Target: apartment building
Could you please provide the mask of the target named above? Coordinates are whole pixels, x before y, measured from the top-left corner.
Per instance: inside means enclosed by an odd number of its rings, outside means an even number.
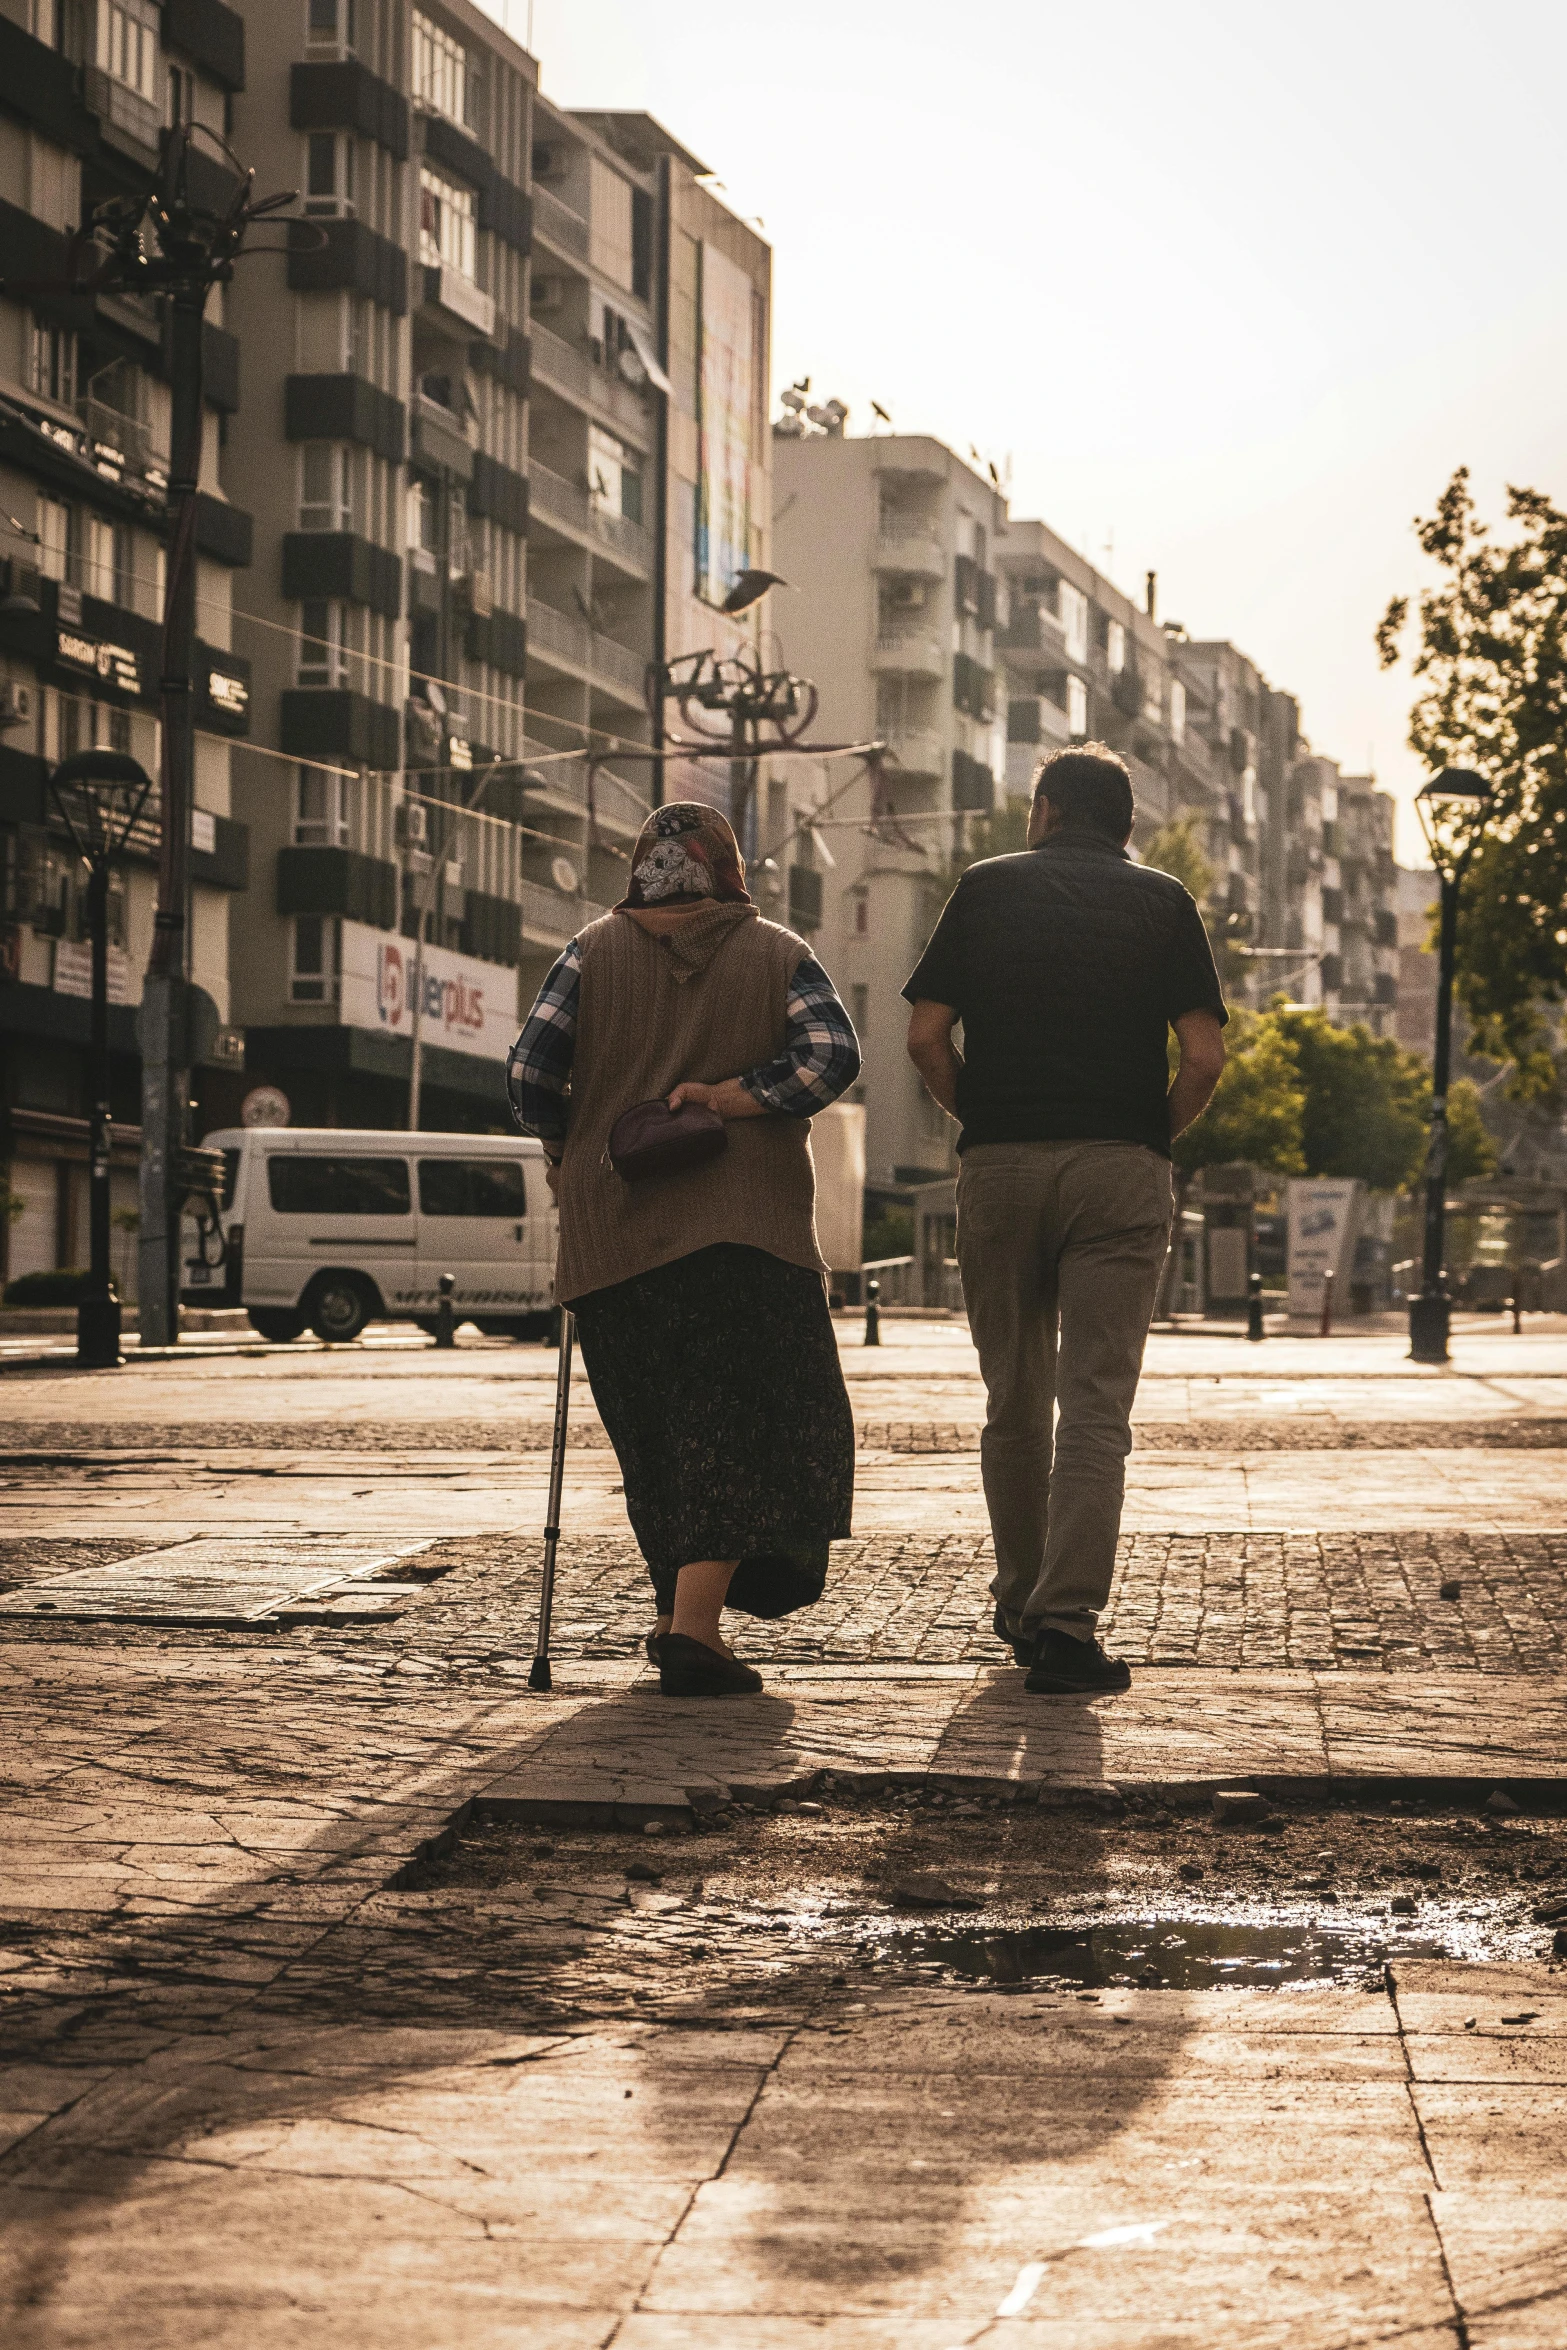
[[[251,0],[253,71],[234,136],[263,179],[305,190],[286,263],[254,271],[235,296],[248,352],[247,424],[226,457],[229,487],[256,512],[258,544],[241,630],[255,660],[256,749],[246,769],[262,875],[234,975],[247,1052],[242,1087],[277,1086],[298,1122],[402,1123],[418,1065],[422,1124],[462,1128],[504,1123],[500,1063],[548,963],[624,888],[629,850],[660,785],[663,704],[647,681],[674,652],[754,641],[717,609],[741,568],[766,561],[770,468],[765,406],[771,253],[708,189],[706,168],[647,116],[565,113],[539,94],[535,61],[469,0],[302,0],[281,9]],[[702,791],[724,797],[724,767],[695,769]]]
[[[111,292],[75,295],[0,296],[0,1169],[10,1211],[0,1218],[0,1278],[86,1261],[89,960],[83,875],[48,797],[48,770],[62,757],[99,743],[131,752],[157,781],[161,766],[159,698],[171,403],[167,327],[162,300]],[[0,245],[8,278],[44,284],[66,279],[70,236],[105,202],[142,199],[151,187],[169,124],[188,121],[219,133],[246,84],[245,26],[232,8],[200,0],[0,0]],[[230,1022],[231,910],[249,875],[249,844],[231,761],[249,723],[250,666],[232,631],[233,586],[251,557],[251,516],[226,495],[221,466],[240,398],[240,352],[224,288],[211,295],[204,337],[206,412],[197,528],[199,679],[192,843],[191,974]],[[112,1057],[114,1271],[133,1299],[141,1072],[134,1024],[152,937],[159,814],[156,795],[145,806],[110,894],[110,1038]],[[222,1063],[193,1073],[198,1117],[226,1083]],[[227,1025],[215,1050],[232,1057],[241,1040]],[[212,196],[233,186],[212,162]]]
[[[1400,967],[1398,874],[1393,855],[1394,802],[1369,776],[1344,777],[1335,762],[1302,747],[1285,783],[1283,947],[1300,955],[1283,958],[1277,982],[1295,1001],[1321,1006],[1335,1022],[1364,1022],[1375,1034],[1397,1035]]]
[[[299,188],[303,218],[289,229],[287,256],[240,267],[230,309],[246,351],[245,422],[223,453],[226,487],[256,518],[255,560],[240,600],[239,642],[252,659],[254,730],[241,772],[255,855],[254,883],[233,960],[234,1007],[247,1039],[229,1113],[260,1083],[282,1090],[296,1122],[401,1123],[418,1032],[428,1125],[498,1124],[495,1069],[515,1019],[525,903],[519,817],[526,590],[529,193],[535,63],[467,0],[427,9],[392,0],[246,0],[251,74],[233,109],[233,141],[264,187]]]
[[[850,438],[831,432],[774,440],[777,564],[792,592],[775,594],[769,618],[788,667],[813,679],[822,695],[816,734],[826,742],[887,741],[880,797],[852,762],[827,770],[817,823],[797,846],[789,899],[797,924],[816,936],[866,1044],[867,1167],[872,1184],[882,1187],[940,1180],[953,1166],[950,1124],[927,1098],[903,1052],[900,991],[949,888],[953,851],[972,818],[991,814],[1004,787],[1007,751],[1004,695],[997,668],[998,553],[1008,521],[1000,489],[931,437],[902,435]]]
[[[614,899],[625,884],[625,856],[653,797],[695,797],[728,806],[731,782],[724,760],[684,760],[670,750],[685,725],[648,681],[708,650],[721,660],[756,650],[765,610],[734,619],[719,609],[741,571],[771,563],[771,440],[767,420],[771,303],[771,247],[712,193],[709,168],[645,113],[561,112],[540,99],[536,108],[530,477],[532,489],[527,690],[530,735],[539,751],[554,750],[548,796],[530,804],[569,824],[572,802],[586,845],[588,895]],[[557,755],[589,744],[596,754],[591,823],[585,770]],[[670,753],[658,761],[635,753],[662,748]]]

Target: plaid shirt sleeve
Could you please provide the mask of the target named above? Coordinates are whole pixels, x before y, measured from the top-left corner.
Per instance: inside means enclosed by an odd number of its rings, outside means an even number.
[[[550,971],[506,1063],[506,1087],[513,1115],[522,1133],[540,1139],[554,1156],[566,1141],[570,1086],[578,1014],[580,957],[578,942],[573,939]]]
[[[774,1060],[742,1075],[739,1081],[766,1109],[806,1119],[834,1103],[854,1082],[861,1068],[860,1046],[848,1016],[823,968],[808,955],[796,970],[786,1006],[786,1038],[783,1052]]]

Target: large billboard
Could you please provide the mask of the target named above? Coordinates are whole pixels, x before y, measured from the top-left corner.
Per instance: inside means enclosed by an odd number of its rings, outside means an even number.
[[[753,285],[749,276],[710,242],[700,248],[699,471],[695,516],[695,581],[698,597],[719,605],[750,560],[751,514],[751,429],[756,388]]]
[[[347,920],[342,923],[341,1016],[346,1025],[411,1038],[415,990],[423,983],[422,1042],[502,1061],[517,1033],[516,978],[509,969],[428,945],[421,950],[411,941]]]

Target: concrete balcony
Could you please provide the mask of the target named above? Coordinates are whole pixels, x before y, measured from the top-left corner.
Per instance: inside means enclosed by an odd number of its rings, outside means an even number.
[[[873,563],[875,570],[936,579],[945,578],[947,568],[946,552],[940,539],[934,533],[910,532],[906,533],[879,533],[874,544]]]
[[[530,328],[532,347],[531,370],[535,380],[571,403],[612,420],[616,427],[646,447],[651,436],[647,404],[631,387],[592,364],[587,355],[535,319]]]
[[[494,335],[496,311],[494,299],[452,266],[444,263],[425,267],[422,272],[422,293],[424,306],[436,313],[448,328],[454,325],[488,340]]]
[[[634,842],[652,809],[640,790],[606,768],[599,768],[591,789],[585,762],[551,760],[550,764],[535,767],[524,777],[523,796],[531,809],[591,822],[600,832]]]
[[[644,578],[651,576],[653,557],[652,535],[635,522],[603,510],[578,486],[535,460],[529,466],[531,514],[608,553]]]
[[[940,640],[926,631],[887,630],[877,636],[869,665],[875,671],[940,679],[945,673],[946,659]]]
[[[527,606],[529,664],[536,658],[611,691],[638,709],[644,707],[645,656],[594,630],[583,621],[531,597]]]
[[[560,951],[588,924],[609,911],[579,893],[562,892],[524,879],[519,885],[522,936],[526,943]]]
[[[943,739],[932,731],[917,729],[894,729],[886,737],[890,754],[889,773],[900,772],[909,776],[940,778],[945,776],[949,763],[948,751]]]
[[[589,226],[586,220],[546,188],[535,184],[532,192],[534,233],[536,238],[554,247],[560,253],[574,260],[586,262],[589,252]]]

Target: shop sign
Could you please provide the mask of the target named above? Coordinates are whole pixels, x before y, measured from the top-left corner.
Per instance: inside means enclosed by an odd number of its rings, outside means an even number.
[[[54,947],[53,992],[71,997],[90,998],[92,990],[92,952],[90,943],[56,939]],[[129,959],[123,948],[110,944],[107,951],[107,1000],[112,1004],[129,1004],[139,1000],[132,986]]]
[[[1361,1220],[1366,1186],[1356,1179],[1290,1179],[1287,1195],[1288,1223],[1288,1312],[1295,1317],[1317,1317],[1322,1311],[1326,1273],[1332,1272],[1338,1309],[1348,1311],[1348,1287]]]
[[[411,1039],[415,1001],[422,988],[421,1037],[424,1043],[502,1061],[517,1033],[516,978],[511,969],[414,942],[352,922],[342,922],[341,1007],[344,1024]]]
[[[139,660],[134,651],[120,645],[100,641],[69,628],[59,628],[56,640],[56,657],[61,663],[94,675],[102,682],[112,684],[125,693],[139,696],[142,690]]]

